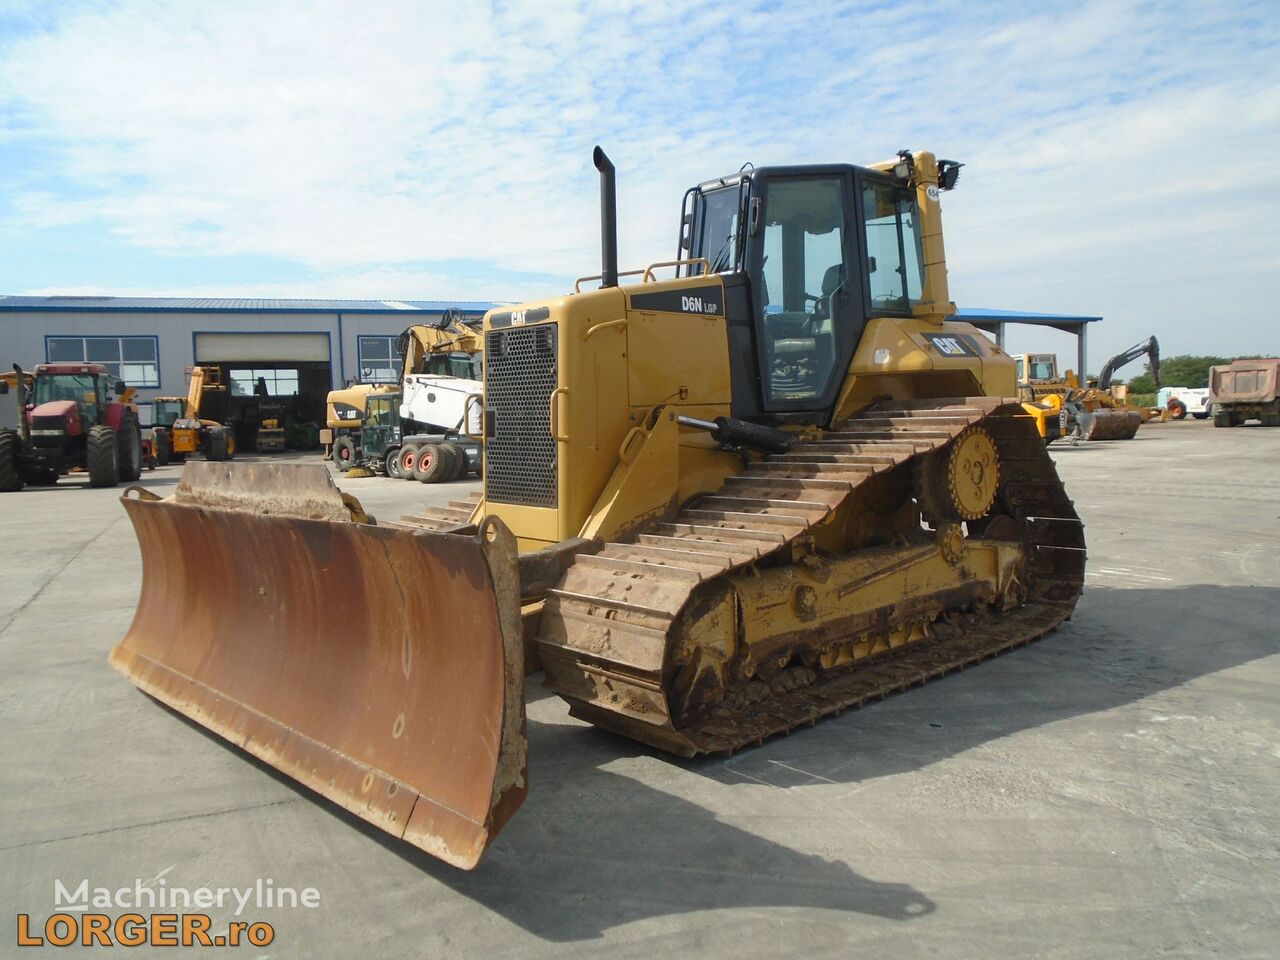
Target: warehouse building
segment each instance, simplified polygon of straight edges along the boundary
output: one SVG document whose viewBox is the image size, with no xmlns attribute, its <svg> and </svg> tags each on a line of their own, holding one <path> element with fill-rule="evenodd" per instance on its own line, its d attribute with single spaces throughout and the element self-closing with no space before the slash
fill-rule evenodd
<svg viewBox="0 0 1280 960">
<path fill-rule="evenodd" d="M 44 362 L 100 362 L 137 390 L 141 421 L 150 423 L 152 399 L 186 394 L 188 369 L 195 364 L 219 368 L 230 405 L 248 401 L 258 392 L 285 399 L 295 420 L 323 422 L 325 396 L 330 389 L 352 382 L 394 382 L 400 379 L 395 339 L 409 325 L 437 321 L 446 309 L 456 307 L 468 318 L 479 318 L 495 304 L 470 301 L 327 300 L 0 296 L 0 361 L 7 370 L 15 362 L 27 369 Z M 210 411 L 219 420 L 235 411 Z M 9 422 L 11 411 L 3 411 L 0 422 Z"/>
</svg>

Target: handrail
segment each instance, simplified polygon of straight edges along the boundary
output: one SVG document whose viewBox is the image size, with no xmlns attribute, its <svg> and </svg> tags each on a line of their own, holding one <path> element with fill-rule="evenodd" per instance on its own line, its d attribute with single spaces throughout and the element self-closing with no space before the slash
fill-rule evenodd
<svg viewBox="0 0 1280 960">
<path fill-rule="evenodd" d="M 603 280 L 603 274 L 580 277 L 575 283 L 575 293 L 581 292 L 581 285 L 586 282 L 594 280 Z M 644 273 L 644 270 L 636 270 L 619 272 L 618 277 L 629 276 L 635 276 Z"/>
<path fill-rule="evenodd" d="M 709 260 L 703 257 L 694 257 L 652 263 L 643 270 L 639 269 L 619 272 L 618 277 L 635 276 L 642 276 L 642 283 L 659 282 L 659 278 L 655 277 L 653 272 L 657 269 L 668 267 L 676 267 L 701 264 L 703 268 L 703 275 L 711 274 L 711 266 Z M 575 282 L 574 293 L 581 292 L 582 284 L 591 281 L 603 279 L 603 274 L 580 277 Z"/>
<path fill-rule="evenodd" d="M 660 282 L 653 274 L 654 270 L 666 267 L 677 267 L 688 264 L 688 265 L 701 264 L 704 269 L 703 275 L 710 274 L 711 270 L 710 262 L 705 257 L 696 257 L 692 258 L 683 258 L 674 260 L 657 262 L 649 265 L 643 272 L 643 283 Z"/>
<path fill-rule="evenodd" d="M 583 340 L 588 339 L 597 332 L 601 330 L 615 328 L 626 328 L 628 321 L 626 318 L 622 318 L 600 323 L 588 328 L 583 335 Z"/>
</svg>

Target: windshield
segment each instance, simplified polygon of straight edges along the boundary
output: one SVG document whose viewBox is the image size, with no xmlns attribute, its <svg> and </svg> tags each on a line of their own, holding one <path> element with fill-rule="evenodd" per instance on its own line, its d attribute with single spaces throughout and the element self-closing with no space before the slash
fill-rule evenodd
<svg viewBox="0 0 1280 960">
<path fill-rule="evenodd" d="M 97 403 L 95 377 L 87 374 L 59 374 L 40 376 L 36 378 L 34 401 L 37 405 L 52 401 L 69 400 L 78 404 L 91 405 Z"/>
<path fill-rule="evenodd" d="M 392 406 L 392 397 L 371 397 L 369 403 L 367 421 L 368 426 L 385 426 L 391 424 Z M 399 395 L 396 395 L 395 400 L 399 401 Z"/>
<path fill-rule="evenodd" d="M 474 359 L 471 355 L 464 353 L 454 353 L 452 354 L 435 354 L 428 357 L 424 372 L 430 374 L 477 380 L 481 378 L 479 354 Z"/>
<path fill-rule="evenodd" d="M 153 425 L 160 426 L 170 426 L 182 415 L 185 404 L 182 400 L 170 399 L 172 400 L 158 400 L 153 402 Z"/>
<path fill-rule="evenodd" d="M 700 195 L 697 202 L 694 228 L 693 257 L 705 257 L 711 264 L 710 272 L 715 273 L 736 269 L 738 265 L 738 223 L 740 208 L 740 189 L 737 185 L 716 189 Z"/>
<path fill-rule="evenodd" d="M 1053 380 L 1056 376 L 1056 360 L 1050 359 L 1032 358 L 1030 362 L 1030 374 L 1029 379 L 1034 380 Z"/>
<path fill-rule="evenodd" d="M 873 310 L 906 311 L 922 297 L 922 263 L 919 219 L 914 199 L 896 184 L 868 180 L 863 188 L 867 250 L 867 265 L 870 281 L 871 305 Z"/>
</svg>

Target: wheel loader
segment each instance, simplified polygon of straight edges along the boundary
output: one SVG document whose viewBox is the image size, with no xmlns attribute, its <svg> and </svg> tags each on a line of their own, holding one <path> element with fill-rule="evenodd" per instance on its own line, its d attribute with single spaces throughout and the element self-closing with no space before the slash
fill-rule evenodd
<svg viewBox="0 0 1280 960">
<path fill-rule="evenodd" d="M 377 524 L 317 466 L 189 462 L 171 499 L 133 488 L 123 498 L 143 552 L 143 584 L 135 619 L 110 660 L 143 690 L 376 826 L 460 868 L 473 868 L 529 789 L 523 694 L 525 667 L 538 665 L 574 716 L 681 757 L 727 754 L 1038 639 L 1070 617 L 1084 583 L 1084 529 L 1034 426 L 1016 398 L 1015 362 L 971 325 L 954 320 L 945 267 L 939 197 L 956 185 L 960 164 L 906 151 L 881 164 L 756 167 L 699 184 L 685 193 L 675 260 L 618 274 L 613 166 L 600 148 L 602 271 L 563 296 L 490 311 L 484 319 L 484 487 L 478 497 Z M 339 595 L 360 615 L 335 621 L 326 598 Z"/>
</svg>

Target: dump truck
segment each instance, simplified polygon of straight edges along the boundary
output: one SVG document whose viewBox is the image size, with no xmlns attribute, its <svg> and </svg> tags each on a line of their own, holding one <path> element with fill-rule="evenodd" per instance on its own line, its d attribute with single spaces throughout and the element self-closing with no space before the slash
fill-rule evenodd
<svg viewBox="0 0 1280 960">
<path fill-rule="evenodd" d="M 378 523 L 318 465 L 188 463 L 172 498 L 133 488 L 122 498 L 143 552 L 143 581 L 136 616 L 110 661 L 144 691 L 381 829 L 460 868 L 473 868 L 530 789 L 523 674 L 535 661 L 573 716 L 681 757 L 727 754 L 1008 651 L 1048 634 L 1071 616 L 1085 578 L 1084 528 L 1034 425 L 1016 398 L 1015 362 L 970 324 L 956 320 L 947 285 L 940 197 L 956 185 L 960 164 L 905 150 L 884 163 L 751 167 L 695 185 L 684 196 L 676 258 L 625 274 L 618 271 L 614 166 L 599 147 L 602 269 L 565 295 L 490 311 L 484 318 L 484 483 L 477 498 Z M 341 595 L 350 614 L 335 620 L 324 598 Z"/>
<path fill-rule="evenodd" d="M 1213 423 L 1215 427 L 1232 427 L 1244 424 L 1247 420 L 1256 419 L 1263 426 L 1280 426 L 1280 389 L 1277 384 L 1280 377 L 1280 358 L 1235 359 L 1231 364 L 1214 366 L 1210 370 L 1210 386 Z"/>
<path fill-rule="evenodd" d="M 225 393 L 227 389 L 221 380 L 221 370 L 217 367 L 196 365 L 188 369 L 188 394 L 184 397 L 157 397 L 153 402 L 153 443 L 156 460 L 161 465 L 183 460 L 190 455 L 202 452 L 208 460 L 225 460 L 234 457 L 237 447 L 235 433 L 231 426 L 215 420 L 201 417 L 207 394 Z"/>
<path fill-rule="evenodd" d="M 28 485 L 56 485 L 59 476 L 79 467 L 87 472 L 91 487 L 108 487 L 139 478 L 143 467 L 143 444 L 133 389 L 109 373 L 105 365 L 93 363 L 38 364 L 30 374 L 14 364 L 13 373 L 0 380 L 0 394 L 17 391 L 19 429 L 0 429 L 0 491 L 17 491 Z"/>
</svg>

